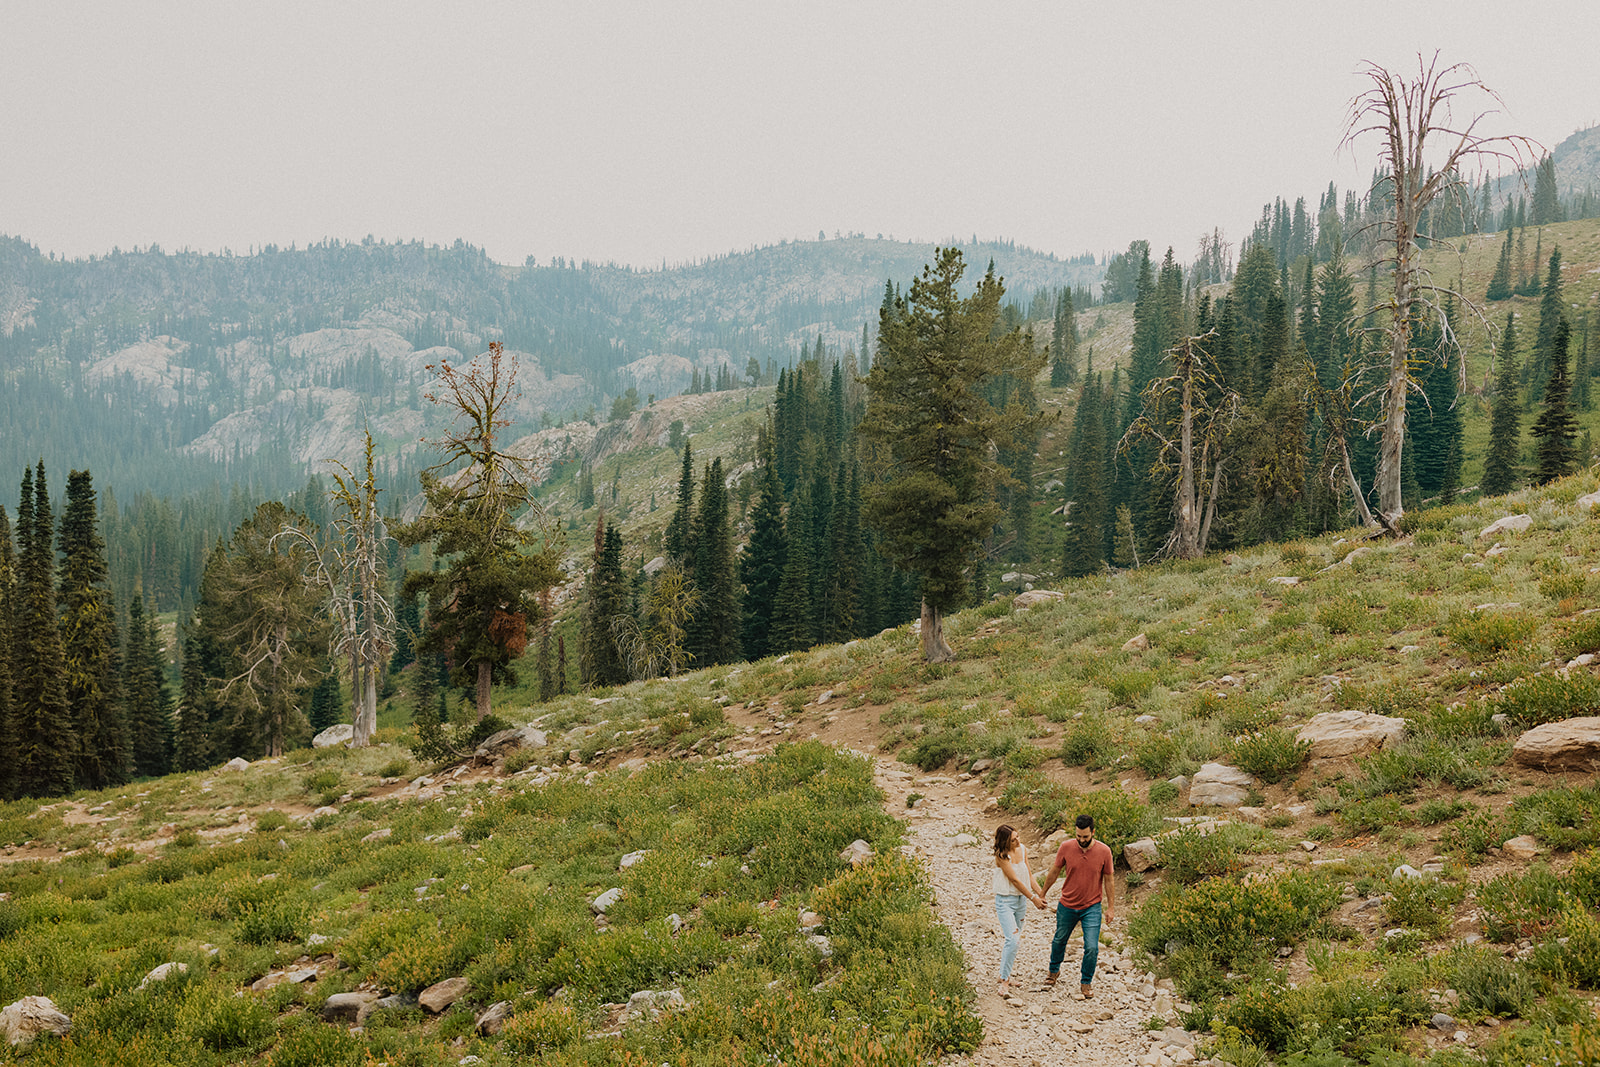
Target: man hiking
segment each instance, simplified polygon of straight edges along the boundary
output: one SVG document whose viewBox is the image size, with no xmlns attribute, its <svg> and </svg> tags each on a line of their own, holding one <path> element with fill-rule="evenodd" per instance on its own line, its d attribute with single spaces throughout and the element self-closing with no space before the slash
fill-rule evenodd
<svg viewBox="0 0 1600 1067">
<path fill-rule="evenodd" d="M 1093 816 L 1081 814 L 1077 817 L 1075 839 L 1063 843 L 1043 884 L 1043 893 L 1047 894 L 1058 875 L 1064 873 L 1063 886 L 1056 912 L 1056 928 L 1051 948 L 1046 986 L 1056 985 L 1068 940 L 1074 928 L 1081 922 L 1084 945 L 1080 978 L 1080 992 L 1086 998 L 1092 997 L 1092 984 L 1098 957 L 1099 933 L 1103 920 L 1110 923 L 1114 907 L 1113 859 L 1109 846 L 1095 840 Z"/>
</svg>

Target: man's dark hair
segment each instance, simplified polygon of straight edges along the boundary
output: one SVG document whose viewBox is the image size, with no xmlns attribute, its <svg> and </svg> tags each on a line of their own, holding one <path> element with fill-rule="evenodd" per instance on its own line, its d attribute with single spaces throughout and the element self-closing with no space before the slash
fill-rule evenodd
<svg viewBox="0 0 1600 1067">
<path fill-rule="evenodd" d="M 1076 819 L 1075 824 L 1077 829 L 1094 829 L 1095 824 L 1092 816 L 1087 814 L 1080 814 Z"/>
</svg>

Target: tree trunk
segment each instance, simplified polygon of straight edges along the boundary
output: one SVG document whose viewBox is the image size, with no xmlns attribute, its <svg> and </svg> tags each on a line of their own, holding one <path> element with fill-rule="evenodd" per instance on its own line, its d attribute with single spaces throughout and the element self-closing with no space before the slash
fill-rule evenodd
<svg viewBox="0 0 1600 1067">
<path fill-rule="evenodd" d="M 1175 532 L 1175 555 L 1182 559 L 1196 559 L 1203 553 L 1199 543 L 1200 516 L 1197 501 L 1196 477 L 1193 453 L 1193 370 L 1192 351 L 1186 348 L 1183 354 L 1188 357 L 1179 372 L 1184 374 L 1180 416 L 1180 468 L 1176 491 L 1177 525 Z"/>
<path fill-rule="evenodd" d="M 1363 492 L 1353 473 L 1347 446 L 1345 441 L 1341 435 L 1338 442 L 1341 456 L 1342 469 L 1353 494 L 1354 500 L 1363 524 L 1370 527 L 1378 525 L 1368 506 Z"/>
<path fill-rule="evenodd" d="M 476 691 L 475 695 L 477 718 L 480 723 L 489 712 L 492 674 L 492 663 L 487 660 L 480 660 L 477 665 Z"/>
<path fill-rule="evenodd" d="M 943 637 L 943 614 L 924 599 L 922 603 L 920 633 L 925 661 L 930 663 L 947 661 L 953 658 L 953 651 Z"/>
<path fill-rule="evenodd" d="M 376 709 L 377 689 L 375 673 L 367 670 L 360 682 L 351 746 L 356 748 L 370 746 L 376 727 Z"/>
</svg>

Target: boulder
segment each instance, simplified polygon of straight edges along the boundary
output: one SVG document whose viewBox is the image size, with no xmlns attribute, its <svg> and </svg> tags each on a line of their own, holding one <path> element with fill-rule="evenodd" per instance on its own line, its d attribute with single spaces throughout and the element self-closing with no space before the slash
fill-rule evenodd
<svg viewBox="0 0 1600 1067">
<path fill-rule="evenodd" d="M 869 861 L 874 855 L 872 848 L 863 839 L 856 839 L 840 854 L 840 858 L 854 866 L 859 866 Z"/>
<path fill-rule="evenodd" d="M 1132 871 L 1141 872 L 1155 866 L 1159 861 L 1159 852 L 1155 841 L 1148 836 L 1139 840 L 1125 844 L 1123 848 L 1123 856 Z"/>
<path fill-rule="evenodd" d="M 463 976 L 456 976 L 436 983 L 423 990 L 418 996 L 418 1004 L 431 1014 L 439 1014 L 443 1012 L 468 992 L 471 987 L 470 980 Z"/>
<path fill-rule="evenodd" d="M 641 849 L 629 853 L 621 857 L 619 864 L 619 870 L 627 870 L 641 861 L 653 851 L 649 849 Z"/>
<path fill-rule="evenodd" d="M 1521 862 L 1529 862 L 1536 858 L 1541 850 L 1539 843 L 1536 838 L 1530 835 L 1522 835 L 1505 841 L 1502 845 L 1502 852 L 1506 857 Z"/>
<path fill-rule="evenodd" d="M 246 769 L 250 766 L 250 762 L 240 757 L 235 757 L 223 765 L 223 770 L 241 771 Z"/>
<path fill-rule="evenodd" d="M 1591 772 L 1600 767 L 1600 717 L 1578 717 L 1539 725 L 1523 733 L 1513 745 L 1512 759 L 1515 764 L 1546 771 L 1561 771 L 1570 770 Z"/>
<path fill-rule="evenodd" d="M 322 730 L 313 737 L 312 743 L 315 748 L 326 748 L 349 744 L 354 735 L 353 725 L 346 723 L 339 723 Z"/>
<path fill-rule="evenodd" d="M 1424 873 L 1408 864 L 1403 864 L 1394 869 L 1391 876 L 1395 880 L 1420 880 L 1424 878 Z"/>
<path fill-rule="evenodd" d="M 1057 602 L 1064 599 L 1064 594 L 1058 591 L 1046 590 L 1031 590 L 1016 596 L 1013 600 L 1013 611 L 1020 611 L 1028 610 L 1035 606 Z"/>
<path fill-rule="evenodd" d="M 415 994 L 403 992 L 376 999 L 370 999 L 361 1005 L 355 1017 L 355 1024 L 360 1027 L 364 1027 L 370 1015 L 379 1010 L 403 1010 L 417 1007 L 418 999 Z"/>
<path fill-rule="evenodd" d="M 1485 539 L 1496 536 L 1502 533 L 1519 533 L 1527 530 L 1532 526 L 1533 520 L 1529 514 L 1519 514 L 1501 518 L 1483 529 L 1478 535 L 1478 539 Z"/>
<path fill-rule="evenodd" d="M 340 993 L 329 996 L 325 1001 L 321 1010 L 321 1016 L 324 1022 L 355 1022 L 365 1006 L 378 1000 L 377 993 L 361 991 Z"/>
<path fill-rule="evenodd" d="M 188 964 L 174 961 L 162 964 L 148 972 L 136 988 L 144 989 L 155 983 L 162 982 L 174 974 L 182 974 L 188 972 Z"/>
<path fill-rule="evenodd" d="M 48 998 L 43 996 L 25 996 L 0 1010 L 0 1030 L 8 1044 L 15 1046 L 28 1044 L 41 1034 L 64 1036 L 72 1030 L 72 1020 Z"/>
<path fill-rule="evenodd" d="M 1209 806 L 1235 808 L 1242 806 L 1247 798 L 1248 791 L 1256 784 L 1254 778 L 1242 770 L 1221 763 L 1207 763 L 1197 772 L 1190 786 L 1188 801 L 1191 806 Z"/>
<path fill-rule="evenodd" d="M 500 1033 L 506 1021 L 510 1016 L 512 1006 L 510 1001 L 500 1001 L 492 1005 L 477 1017 L 475 1021 L 475 1029 L 481 1034 L 492 1037 Z"/>
<path fill-rule="evenodd" d="M 806 939 L 814 948 L 822 959 L 830 959 L 833 953 L 831 941 L 827 936 L 818 934 L 810 934 Z"/>
<path fill-rule="evenodd" d="M 620 900 L 623 895 L 623 890 L 619 887 L 614 887 L 598 895 L 591 905 L 592 910 L 597 914 L 603 915 L 613 905 Z"/>
<path fill-rule="evenodd" d="M 485 739 L 477 748 L 474 754 L 478 757 L 487 757 L 500 749 L 543 748 L 549 743 L 547 732 L 530 725 L 500 731 Z"/>
<path fill-rule="evenodd" d="M 1318 713 L 1297 732 L 1297 740 L 1311 744 L 1310 753 L 1313 758 L 1347 757 L 1370 752 L 1396 743 L 1403 738 L 1406 723 L 1404 719 L 1352 710 Z"/>
<path fill-rule="evenodd" d="M 953 844 L 958 847 L 970 847 L 978 844 L 978 839 L 975 835 L 968 833 L 958 833 L 952 840 Z"/>
<path fill-rule="evenodd" d="M 388 838 L 392 835 L 392 828 L 385 827 L 374 831 L 365 836 L 361 839 L 362 843 L 371 843 Z"/>
<path fill-rule="evenodd" d="M 1268 579 L 1268 584 L 1275 584 L 1287 586 L 1295 586 L 1300 584 L 1301 578 L 1294 576 L 1276 576 Z"/>
<path fill-rule="evenodd" d="M 1591 509 L 1600 504 L 1600 490 L 1592 493 L 1586 494 L 1578 497 L 1575 504 L 1580 508 L 1587 509 Z"/>
<path fill-rule="evenodd" d="M 1145 633 L 1140 633 L 1129 639 L 1121 646 L 1121 650 L 1127 652 L 1131 652 L 1148 650 L 1150 646 L 1149 639 Z"/>
<path fill-rule="evenodd" d="M 680 1009 L 688 1005 L 680 990 L 673 989 L 661 991 L 641 990 L 632 994 L 621 1014 L 620 1021 L 626 1023 L 639 1019 L 652 1020 L 658 1018 L 664 1011 Z"/>
</svg>

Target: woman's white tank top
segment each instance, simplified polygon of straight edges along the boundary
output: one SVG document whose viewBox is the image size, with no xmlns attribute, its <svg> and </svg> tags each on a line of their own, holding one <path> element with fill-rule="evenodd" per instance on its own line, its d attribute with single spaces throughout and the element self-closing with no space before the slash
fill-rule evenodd
<svg viewBox="0 0 1600 1067">
<path fill-rule="evenodd" d="M 995 895 L 1004 896 L 1021 896 L 1016 887 L 1007 877 L 1005 873 L 998 864 L 997 860 L 993 875 L 993 891 Z M 1018 848 L 1021 854 L 1019 860 L 1012 866 L 1021 868 L 1024 873 L 1024 881 L 1026 881 L 1029 868 L 1026 846 L 1018 841 Z"/>
</svg>

